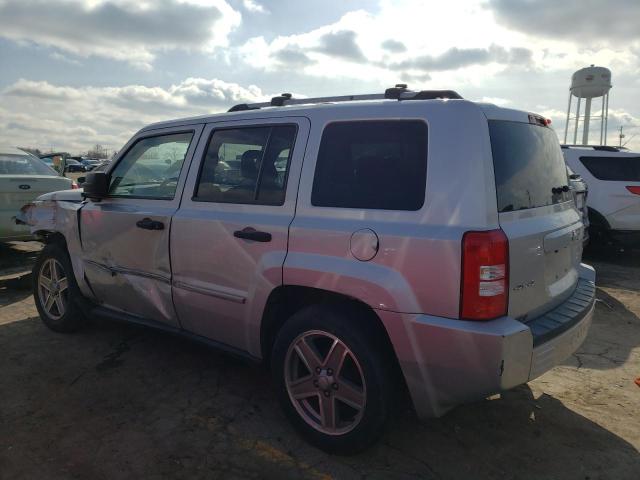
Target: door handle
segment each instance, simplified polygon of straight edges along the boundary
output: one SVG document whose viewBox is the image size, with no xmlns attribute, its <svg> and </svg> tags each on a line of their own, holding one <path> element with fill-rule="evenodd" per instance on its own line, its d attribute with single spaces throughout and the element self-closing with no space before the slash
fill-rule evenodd
<svg viewBox="0 0 640 480">
<path fill-rule="evenodd" d="M 162 222 L 153 220 L 147 217 L 143 219 L 136 222 L 136 226 L 139 228 L 149 230 L 164 230 L 164 223 Z"/>
<path fill-rule="evenodd" d="M 270 242 L 272 238 L 271 234 L 267 232 L 258 231 L 251 227 L 247 227 L 242 230 L 234 231 L 234 237 L 244 239 L 251 240 L 259 242 Z"/>
</svg>

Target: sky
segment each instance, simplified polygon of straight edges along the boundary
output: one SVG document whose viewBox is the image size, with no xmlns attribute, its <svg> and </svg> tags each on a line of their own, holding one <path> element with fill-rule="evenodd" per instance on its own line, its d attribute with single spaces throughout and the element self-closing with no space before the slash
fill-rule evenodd
<svg viewBox="0 0 640 480">
<path fill-rule="evenodd" d="M 538 113 L 552 119 L 552 125 L 563 138 L 570 80 L 573 71 L 593 64 L 611 69 L 613 87 L 610 95 L 608 144 L 618 144 L 618 127 L 623 125 L 627 147 L 640 151 L 640 1 L 634 0 L 243 0 L 0 0 L 0 144 L 82 153 L 97 144 L 116 151 L 139 129 L 150 122 L 226 111 L 232 104 L 265 100 L 284 91 L 302 97 L 382 92 L 397 83 L 407 83 L 411 89 L 455 89 L 465 98 Z M 599 123 L 593 122 L 591 142 L 599 141 Z M 600 101 L 594 101 L 593 114 L 599 115 Z"/>
</svg>

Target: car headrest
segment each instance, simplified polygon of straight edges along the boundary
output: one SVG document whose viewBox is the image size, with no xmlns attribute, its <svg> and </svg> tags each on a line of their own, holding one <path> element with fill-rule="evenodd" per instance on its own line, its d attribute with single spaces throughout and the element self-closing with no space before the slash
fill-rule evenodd
<svg viewBox="0 0 640 480">
<path fill-rule="evenodd" d="M 242 154 L 241 159 L 241 175 L 245 178 L 256 179 L 258 175 L 258 161 L 260 160 L 262 153 L 260 150 L 247 150 Z"/>
</svg>

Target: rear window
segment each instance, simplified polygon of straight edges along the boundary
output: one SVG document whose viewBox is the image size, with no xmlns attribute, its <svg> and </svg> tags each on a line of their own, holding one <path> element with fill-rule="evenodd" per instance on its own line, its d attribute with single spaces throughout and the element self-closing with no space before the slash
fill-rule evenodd
<svg viewBox="0 0 640 480">
<path fill-rule="evenodd" d="M 623 181 L 640 182 L 640 157 L 616 157 L 585 156 L 580 158 L 580 160 L 590 173 L 597 179 L 609 181 Z"/>
<path fill-rule="evenodd" d="M 534 208 L 560 203 L 571 199 L 570 192 L 562 192 L 561 188 L 568 185 L 568 177 L 562 153 L 556 134 L 549 128 L 532 124 L 506 121 L 489 121 L 490 138 L 493 156 L 495 179 L 497 192 L 498 212 L 504 212 Z"/>
<path fill-rule="evenodd" d="M 35 157 L 29 155 L 9 154 L 4 154 L 0 153 L 0 174 L 9 175 L 43 175 L 58 176 L 57 172 L 50 168 L 41 160 Z"/>
<path fill-rule="evenodd" d="M 412 120 L 395 120 L 391 121 L 374 121 L 340 122 L 329 124 L 324 130 L 318 155 L 311 200 L 313 206 L 371 209 L 400 210 L 419 210 L 424 203 L 427 161 L 427 127 L 424 122 Z"/>
</svg>

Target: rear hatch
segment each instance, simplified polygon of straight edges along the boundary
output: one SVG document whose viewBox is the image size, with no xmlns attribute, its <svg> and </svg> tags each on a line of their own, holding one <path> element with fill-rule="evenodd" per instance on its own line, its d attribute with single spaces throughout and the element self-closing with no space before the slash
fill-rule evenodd
<svg viewBox="0 0 640 480">
<path fill-rule="evenodd" d="M 557 136 L 539 116 L 521 114 L 523 121 L 489 119 L 489 130 L 492 149 L 497 195 L 499 222 L 509 241 L 509 315 L 525 322 L 551 310 L 572 294 L 578 282 L 578 270 L 582 254 L 583 225 L 580 216 L 574 207 L 568 176 Z"/>
</svg>

